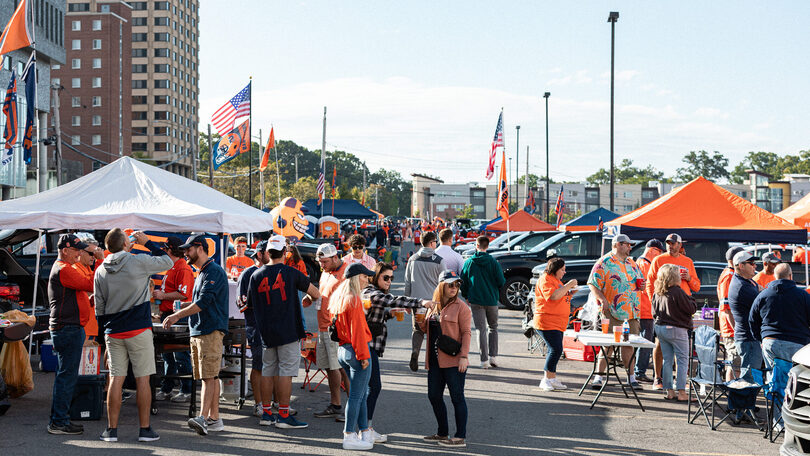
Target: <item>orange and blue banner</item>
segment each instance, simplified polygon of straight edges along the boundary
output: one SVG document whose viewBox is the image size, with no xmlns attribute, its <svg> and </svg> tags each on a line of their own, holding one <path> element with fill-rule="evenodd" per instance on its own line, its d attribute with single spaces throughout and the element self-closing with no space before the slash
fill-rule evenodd
<svg viewBox="0 0 810 456">
<path fill-rule="evenodd" d="M 509 218 L 509 192 L 506 174 L 505 149 L 502 155 L 502 162 L 500 170 L 499 191 L 498 199 L 496 208 L 501 217 L 505 220 Z"/>
<path fill-rule="evenodd" d="M 249 152 L 250 148 L 250 144 L 249 131 L 250 131 L 249 120 L 246 121 L 219 140 L 214 148 L 214 158 L 213 156 L 214 169 L 244 153 Z"/>
<path fill-rule="evenodd" d="M 17 128 L 18 124 L 17 113 L 17 95 L 16 72 L 12 70 L 10 79 L 3 105 L 2 111 L 6 118 L 6 122 L 5 126 L 4 135 L 6 155 L 1 162 L 4 165 L 12 160 L 13 154 L 13 147 L 16 143 L 17 139 Z"/>
</svg>

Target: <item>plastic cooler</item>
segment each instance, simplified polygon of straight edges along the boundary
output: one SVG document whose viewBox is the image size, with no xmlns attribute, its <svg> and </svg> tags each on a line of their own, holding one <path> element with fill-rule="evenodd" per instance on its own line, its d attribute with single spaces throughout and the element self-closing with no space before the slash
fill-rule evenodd
<svg viewBox="0 0 810 456">
<path fill-rule="evenodd" d="M 40 370 L 47 372 L 55 372 L 57 369 L 57 365 L 58 365 L 56 356 L 53 350 L 52 340 L 48 339 L 48 340 L 43 341 L 40 347 Z"/>
<path fill-rule="evenodd" d="M 105 375 L 79 375 L 70 408 L 70 420 L 99 420 L 102 418 L 103 406 L 103 394 L 106 377 Z"/>
<path fill-rule="evenodd" d="M 563 343 L 563 349 L 566 359 L 578 361 L 582 361 L 593 362 L 595 355 L 599 352 L 599 347 L 589 347 L 576 340 L 572 337 L 564 336 Z"/>
</svg>

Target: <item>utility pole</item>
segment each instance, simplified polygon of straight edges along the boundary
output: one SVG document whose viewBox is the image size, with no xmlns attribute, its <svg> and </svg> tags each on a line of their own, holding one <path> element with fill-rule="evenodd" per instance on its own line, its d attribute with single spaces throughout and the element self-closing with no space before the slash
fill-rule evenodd
<svg viewBox="0 0 810 456">
<path fill-rule="evenodd" d="M 297 152 L 294 158 L 295 160 L 295 177 L 296 183 L 299 179 L 298 170 L 298 157 Z"/>
<path fill-rule="evenodd" d="M 379 187 L 375 187 L 375 211 L 379 211 L 378 202 L 378 191 Z"/>
<path fill-rule="evenodd" d="M 546 125 L 546 182 L 544 195 L 545 197 L 545 221 L 549 222 L 548 221 L 549 216 L 550 212 L 549 201 L 549 139 L 548 130 L 549 132 L 548 110 L 548 100 L 550 96 L 550 92 L 544 92 L 545 103 Z"/>
<path fill-rule="evenodd" d="M 209 187 L 213 188 L 213 159 L 214 153 L 212 143 L 212 139 L 211 126 L 212 125 L 208 124 L 208 138 L 209 160 Z"/>
<path fill-rule="evenodd" d="M 519 202 L 519 186 L 518 182 L 519 178 L 519 137 L 520 125 L 516 125 L 516 165 L 515 196 L 515 200 L 518 204 L 518 207 L 520 207 Z"/>
<path fill-rule="evenodd" d="M 62 154 L 60 112 L 60 105 L 59 92 L 62 88 L 59 86 L 54 86 L 52 100 L 54 115 L 54 123 L 56 131 L 56 149 L 55 154 L 56 174 L 57 186 L 62 185 Z M 47 190 L 47 179 L 45 179 L 40 181 L 40 187 L 45 184 Z M 40 192 L 45 189 L 40 188 Z M 47 174 L 47 169 L 45 171 Z"/>
<path fill-rule="evenodd" d="M 261 163 L 260 165 L 260 170 L 259 174 L 260 182 L 260 209 L 264 209 L 266 203 L 265 200 L 265 193 L 264 170 L 261 169 Z M 261 138 L 262 134 L 261 128 L 259 131 L 259 145 L 261 146 L 263 143 Z M 276 165 L 277 167 L 277 162 Z"/>
<path fill-rule="evenodd" d="M 526 159 L 526 163 L 525 182 L 526 197 L 528 198 L 530 189 L 529 182 L 529 146 L 527 145 Z"/>
<path fill-rule="evenodd" d="M 615 24 L 619 17 L 619 12 L 610 12 L 608 20 L 611 24 L 611 67 L 610 90 L 610 210 L 614 212 L 614 126 L 614 81 L 615 39 Z"/>
<path fill-rule="evenodd" d="M 362 196 L 363 203 L 365 203 L 366 189 L 366 164 L 367 163 L 363 162 L 363 198 Z"/>
</svg>

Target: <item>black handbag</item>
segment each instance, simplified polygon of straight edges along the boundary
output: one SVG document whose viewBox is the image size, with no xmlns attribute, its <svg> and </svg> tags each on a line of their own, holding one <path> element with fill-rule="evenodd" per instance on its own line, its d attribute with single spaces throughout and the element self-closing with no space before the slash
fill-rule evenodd
<svg viewBox="0 0 810 456">
<path fill-rule="evenodd" d="M 336 325 L 336 317 L 334 317 L 331 323 L 328 328 L 328 331 L 330 338 L 332 341 L 340 343 L 340 340 L 338 336 Z"/>
<path fill-rule="evenodd" d="M 456 356 L 460 353 L 462 346 L 460 342 L 440 332 L 436 344 L 438 349 L 450 356 Z M 439 324 L 439 328 L 441 332 L 441 327 Z"/>
</svg>

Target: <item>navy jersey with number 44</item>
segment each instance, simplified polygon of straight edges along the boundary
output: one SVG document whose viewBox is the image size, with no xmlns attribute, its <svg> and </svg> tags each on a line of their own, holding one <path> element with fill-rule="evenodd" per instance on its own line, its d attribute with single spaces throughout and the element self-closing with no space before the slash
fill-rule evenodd
<svg viewBox="0 0 810 456">
<path fill-rule="evenodd" d="M 249 291 L 257 328 L 261 333 L 264 345 L 268 347 L 276 347 L 300 340 L 305 337 L 305 333 L 298 296 L 298 291 L 307 292 L 309 285 L 308 277 L 296 269 L 282 264 L 264 265 L 254 272 L 250 278 Z"/>
</svg>

